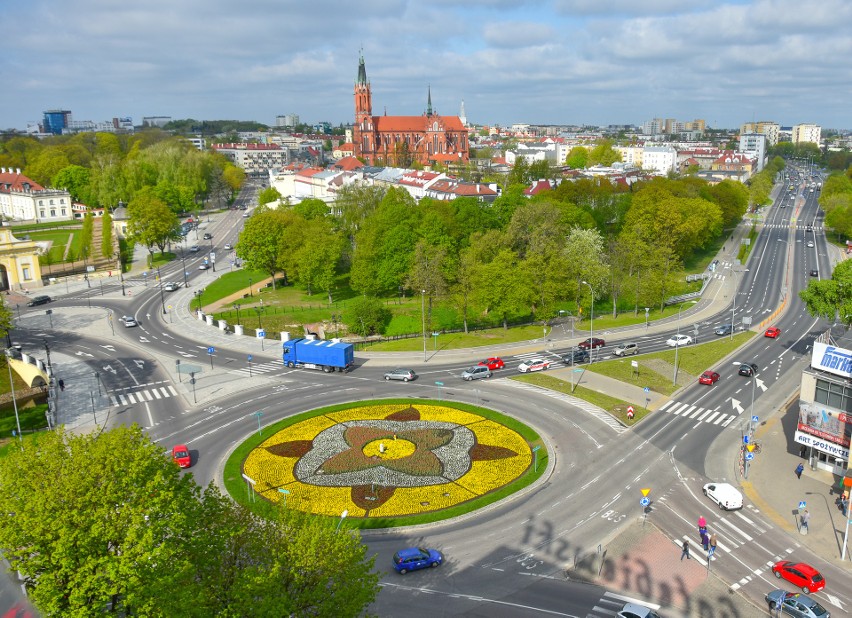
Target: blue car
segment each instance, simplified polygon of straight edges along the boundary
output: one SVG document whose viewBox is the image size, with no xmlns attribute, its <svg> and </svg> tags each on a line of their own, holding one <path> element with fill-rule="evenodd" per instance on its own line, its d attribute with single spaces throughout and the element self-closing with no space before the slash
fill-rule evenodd
<svg viewBox="0 0 852 618">
<path fill-rule="evenodd" d="M 393 564 L 396 571 L 403 575 L 410 571 L 431 567 L 433 568 L 439 566 L 443 561 L 443 556 L 438 550 L 413 547 L 401 550 L 395 553 L 393 557 Z"/>
</svg>

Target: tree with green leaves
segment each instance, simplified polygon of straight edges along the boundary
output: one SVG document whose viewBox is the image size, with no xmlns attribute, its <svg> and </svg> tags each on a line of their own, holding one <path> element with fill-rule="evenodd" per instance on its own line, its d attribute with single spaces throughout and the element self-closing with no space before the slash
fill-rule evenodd
<svg viewBox="0 0 852 618">
<path fill-rule="evenodd" d="M 566 166 L 572 169 L 584 169 L 588 166 L 589 156 L 589 150 L 582 146 L 575 146 L 569 151 L 565 162 Z"/>
<path fill-rule="evenodd" d="M 498 251 L 491 261 L 481 264 L 477 270 L 475 289 L 477 303 L 486 309 L 486 313 L 494 313 L 502 324 L 504 329 L 508 329 L 508 318 L 521 314 L 529 308 L 529 297 L 528 288 L 524 280 L 524 274 L 518 266 L 518 257 L 511 249 L 505 248 Z"/>
<path fill-rule="evenodd" d="M 270 205 L 273 207 L 278 205 L 282 198 L 281 193 L 274 187 L 267 187 L 260 191 L 258 195 L 258 205 Z"/>
<path fill-rule="evenodd" d="M 836 265 L 831 278 L 815 281 L 811 281 L 806 289 L 800 291 L 799 295 L 811 316 L 823 318 L 832 322 L 836 319 L 848 328 L 852 327 L 852 260 L 844 260 Z"/>
<path fill-rule="evenodd" d="M 114 253 L 113 238 L 112 216 L 108 208 L 105 208 L 101 221 L 101 256 L 105 258 L 112 258 Z"/>
<path fill-rule="evenodd" d="M 590 150 L 588 160 L 588 165 L 601 165 L 608 167 L 614 163 L 622 160 L 621 153 L 614 149 L 612 140 L 603 140 Z"/>
<path fill-rule="evenodd" d="M 159 249 L 161 254 L 165 251 L 166 245 L 171 241 L 178 241 L 180 237 L 179 219 L 173 210 L 149 190 L 140 191 L 128 206 L 128 236 L 146 247 L 152 261 L 155 247 Z"/>
<path fill-rule="evenodd" d="M 5 297 L 0 294 L 0 338 L 5 338 L 13 327 L 13 320 L 14 316 L 12 310 L 7 306 Z"/>
<path fill-rule="evenodd" d="M 85 261 L 93 257 L 94 219 L 91 212 L 87 212 L 83 219 L 80 244 L 80 255 Z"/>
<path fill-rule="evenodd" d="M 313 219 L 311 220 L 302 220 L 292 227 L 298 238 L 293 238 L 294 234 L 288 234 L 285 243 L 286 248 L 281 254 L 290 256 L 286 263 L 295 280 L 304 285 L 309 295 L 317 291 L 327 292 L 329 305 L 333 302 L 332 294 L 338 264 L 341 258 L 345 241 L 340 234 L 333 229 L 332 222 L 328 219 Z"/>
<path fill-rule="evenodd" d="M 297 221 L 297 215 L 289 210 L 270 209 L 260 206 L 245 223 L 235 247 L 236 253 L 244 262 L 244 267 L 248 269 L 262 270 L 272 278 L 275 288 L 275 275 L 282 270 L 282 251 L 291 251 L 290 247 L 282 246 L 282 239 L 287 238 L 288 228 Z"/>
<path fill-rule="evenodd" d="M 51 186 L 55 188 L 64 189 L 68 190 L 73 200 L 91 206 L 96 205 L 96 200 L 91 190 L 91 169 L 78 165 L 71 165 L 64 168 L 54 175 L 51 182 Z"/>
<path fill-rule="evenodd" d="M 382 301 L 372 296 L 361 296 L 352 301 L 344 315 L 344 320 L 350 332 L 360 333 L 364 338 L 370 335 L 383 333 L 390 321 L 392 314 Z"/>
<path fill-rule="evenodd" d="M 411 268 L 405 281 L 405 287 L 415 292 L 419 291 L 425 294 L 427 302 L 426 327 L 431 331 L 433 305 L 436 300 L 444 297 L 447 293 L 448 288 L 447 275 L 445 271 L 448 265 L 448 253 L 446 247 L 439 245 L 431 245 L 426 239 L 421 239 L 417 243 L 414 251 Z"/>
</svg>

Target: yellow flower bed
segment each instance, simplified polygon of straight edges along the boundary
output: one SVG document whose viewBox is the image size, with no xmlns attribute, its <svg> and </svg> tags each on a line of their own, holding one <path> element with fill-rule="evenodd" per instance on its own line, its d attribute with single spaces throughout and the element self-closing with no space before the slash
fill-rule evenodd
<svg viewBox="0 0 852 618">
<path fill-rule="evenodd" d="M 531 453 L 530 449 L 527 443 L 519 434 L 496 422 L 480 417 L 480 422 L 467 425 L 469 429 L 475 433 L 478 443 L 488 445 L 501 446 L 512 450 L 518 453 Z"/>
<path fill-rule="evenodd" d="M 481 461 L 473 462 L 471 469 L 467 474 L 458 479 L 456 483 L 476 494 L 481 495 L 507 484 L 519 476 L 531 464 L 531 456 L 522 455 L 514 458 L 489 461 Z"/>
<path fill-rule="evenodd" d="M 259 448 L 262 448 L 287 441 L 304 440 L 311 440 L 322 431 L 340 422 L 325 415 L 321 415 L 307 419 L 276 433 L 261 444 Z"/>
<path fill-rule="evenodd" d="M 364 517 L 366 512 L 351 501 L 351 487 L 323 487 L 300 483 L 286 487 L 291 492 L 286 498 L 287 507 L 317 514 L 339 517 L 343 511 L 347 509 L 349 517 Z M 283 495 L 276 490 L 271 490 L 261 494 L 267 499 L 276 503 L 282 501 Z"/>
<path fill-rule="evenodd" d="M 369 513 L 370 517 L 393 517 L 402 514 L 415 514 L 443 509 L 476 498 L 476 494 L 454 483 L 449 483 L 438 486 L 428 486 L 413 488 L 396 488 L 393 497 L 384 504 L 375 509 L 371 509 Z M 429 503 L 424 507 L 423 502 Z"/>
</svg>

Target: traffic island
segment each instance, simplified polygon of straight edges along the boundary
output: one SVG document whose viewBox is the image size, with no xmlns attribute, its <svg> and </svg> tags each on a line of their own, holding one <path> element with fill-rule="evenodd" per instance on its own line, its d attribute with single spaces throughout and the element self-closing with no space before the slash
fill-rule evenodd
<svg viewBox="0 0 852 618">
<path fill-rule="evenodd" d="M 538 434 L 518 421 L 493 410 L 460 403 L 405 399 L 350 403 L 307 412 L 262 429 L 235 450 L 225 465 L 225 484 L 232 497 L 261 514 L 271 514 L 276 508 L 283 507 L 331 517 L 347 518 L 348 526 L 366 528 L 392 527 L 432 522 L 465 514 L 502 499 L 533 483 L 549 469 L 547 453 Z"/>
</svg>

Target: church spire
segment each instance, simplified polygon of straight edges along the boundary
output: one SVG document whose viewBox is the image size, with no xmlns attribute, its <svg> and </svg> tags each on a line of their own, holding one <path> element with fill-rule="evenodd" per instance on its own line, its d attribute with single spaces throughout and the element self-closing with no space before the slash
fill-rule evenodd
<svg viewBox="0 0 852 618">
<path fill-rule="evenodd" d="M 366 72 L 365 63 L 363 55 L 363 49 L 361 49 L 359 55 L 359 60 L 358 73 L 356 81 L 356 84 L 365 85 L 367 84 Z"/>
<path fill-rule="evenodd" d="M 429 85 L 428 90 L 427 114 L 427 116 L 429 116 L 433 115 L 431 96 L 431 85 Z"/>
</svg>

